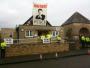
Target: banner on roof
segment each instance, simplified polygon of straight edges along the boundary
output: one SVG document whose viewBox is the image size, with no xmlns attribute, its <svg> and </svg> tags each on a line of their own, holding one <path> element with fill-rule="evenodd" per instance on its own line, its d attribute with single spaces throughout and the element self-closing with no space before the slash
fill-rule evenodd
<svg viewBox="0 0 90 68">
<path fill-rule="evenodd" d="M 33 25 L 44 25 L 45 27 L 46 23 L 47 13 L 47 4 L 35 4 L 34 2 L 33 7 Z"/>
</svg>

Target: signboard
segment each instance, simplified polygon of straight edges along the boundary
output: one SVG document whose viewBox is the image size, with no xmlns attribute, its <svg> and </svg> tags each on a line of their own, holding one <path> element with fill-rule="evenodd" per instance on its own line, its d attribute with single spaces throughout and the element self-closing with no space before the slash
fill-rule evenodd
<svg viewBox="0 0 90 68">
<path fill-rule="evenodd" d="M 33 6 L 33 25 L 44 25 L 45 27 L 46 23 L 47 13 L 47 4 L 42 4 L 34 3 Z"/>
<path fill-rule="evenodd" d="M 46 38 L 44 40 L 43 38 L 43 43 L 50 43 L 50 39 Z"/>
<path fill-rule="evenodd" d="M 7 44 L 13 44 L 13 39 L 11 38 L 4 38 L 4 40 L 6 43 Z"/>
</svg>

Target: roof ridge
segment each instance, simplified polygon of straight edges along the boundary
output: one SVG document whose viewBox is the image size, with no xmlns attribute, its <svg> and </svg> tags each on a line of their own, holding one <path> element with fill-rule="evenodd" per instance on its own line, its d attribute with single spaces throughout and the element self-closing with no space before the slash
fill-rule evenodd
<svg viewBox="0 0 90 68">
<path fill-rule="evenodd" d="M 90 20 L 88 19 L 80 13 L 78 12 L 76 12 L 72 14 L 71 17 L 68 18 L 64 24 L 61 25 L 65 25 L 75 23 L 90 23 Z"/>
</svg>

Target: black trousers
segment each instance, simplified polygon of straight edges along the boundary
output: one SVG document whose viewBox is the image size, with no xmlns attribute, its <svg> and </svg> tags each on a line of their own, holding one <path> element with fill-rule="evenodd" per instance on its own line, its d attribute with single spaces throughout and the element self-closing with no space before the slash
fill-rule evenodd
<svg viewBox="0 0 90 68">
<path fill-rule="evenodd" d="M 5 58 L 5 49 L 0 49 L 0 57 L 1 59 Z"/>
<path fill-rule="evenodd" d="M 81 44 L 83 49 L 84 48 L 85 48 L 86 43 L 82 41 Z"/>
</svg>

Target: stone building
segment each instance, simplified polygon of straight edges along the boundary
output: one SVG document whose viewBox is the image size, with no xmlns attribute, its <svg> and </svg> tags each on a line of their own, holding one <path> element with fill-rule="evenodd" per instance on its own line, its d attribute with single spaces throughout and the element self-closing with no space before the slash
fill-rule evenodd
<svg viewBox="0 0 90 68">
<path fill-rule="evenodd" d="M 66 22 L 61 25 L 62 28 L 63 26 L 64 32 L 64 36 L 67 37 L 65 36 L 69 35 L 75 38 L 79 38 L 78 37 L 80 34 L 87 35 L 89 34 L 90 36 L 90 20 L 85 17 L 81 14 L 77 12 L 75 12 Z"/>
<path fill-rule="evenodd" d="M 45 26 L 41 25 L 33 25 L 33 16 L 28 19 L 24 24 L 19 25 L 16 29 L 10 28 L 1 28 L 1 32 L 0 30 L 1 36 L 3 38 L 8 38 L 12 36 L 12 38 L 18 40 L 19 43 L 34 43 L 41 42 L 40 36 L 44 35 L 51 34 L 52 36 L 51 42 L 56 41 L 56 36 L 59 35 L 63 38 L 61 39 L 67 39 L 68 36 L 69 38 L 70 39 L 75 38 L 73 39 L 78 39 L 79 35 L 81 34 L 85 35 L 89 35 L 90 33 L 90 20 L 89 20 L 81 14 L 77 12 L 75 12 L 67 21 L 60 26 L 53 26 L 49 23 L 51 22 L 46 21 L 46 25 Z"/>
<path fill-rule="evenodd" d="M 41 37 L 43 35 L 47 36 L 45 35 L 50 34 L 51 35 L 53 39 L 50 40 L 55 40 L 56 36 L 59 35 L 60 27 L 58 26 L 53 26 L 47 21 L 46 20 L 46 25 L 33 25 L 33 16 L 29 18 L 24 24 L 20 25 L 19 26 L 17 30 L 17 34 L 18 32 L 17 36 L 18 34 L 19 43 L 36 43 L 41 42 L 40 36 Z"/>
<path fill-rule="evenodd" d="M 87 18 L 80 14 L 80 13 L 77 12 L 75 13 L 64 23 L 60 26 L 52 26 L 47 20 L 46 26 L 38 25 L 33 25 L 33 17 L 29 18 L 24 24 L 20 25 L 19 26 L 16 30 L 17 32 L 17 39 L 19 39 L 19 41 L 17 41 L 21 44 L 16 44 L 16 46 L 11 46 L 11 47 L 7 49 L 7 57 L 15 56 L 26 55 L 41 54 L 47 54 L 56 53 L 60 53 L 66 51 L 77 49 L 80 49 L 80 46 L 79 41 L 76 41 L 75 44 L 68 44 L 67 42 L 60 44 L 56 44 L 58 43 L 52 44 L 52 43 L 56 41 L 56 35 L 58 35 L 58 34 L 62 36 L 63 40 L 64 39 L 66 38 L 66 40 L 68 35 L 68 39 L 69 39 L 71 43 L 72 39 L 76 40 L 74 39 L 78 40 L 80 34 L 86 35 L 90 34 L 89 31 L 90 33 L 90 22 Z M 46 34 L 51 34 L 52 36 L 51 41 L 50 39 L 51 43 L 49 44 L 41 44 L 42 42 L 40 38 L 41 35 L 48 35 Z M 25 43 L 23 44 L 20 43 Z M 32 44 L 29 43 L 34 43 Z M 10 52 L 12 51 L 13 53 Z M 40 45 L 39 43 L 40 41 Z M 27 43 L 29 44 L 26 44 Z M 36 43 L 38 44 L 35 44 Z M 36 45 L 33 45 L 34 44 Z M 45 46 L 42 46 L 43 45 Z"/>
<path fill-rule="evenodd" d="M 66 22 L 61 25 L 62 29 L 63 27 L 64 35 L 63 36 L 66 41 L 68 41 L 69 45 L 69 48 L 72 49 L 72 50 L 77 48 L 77 49 L 81 47 L 80 40 L 79 39 L 79 35 L 90 36 L 90 20 L 85 17 L 81 14 L 77 12 L 75 12 Z"/>
<path fill-rule="evenodd" d="M 78 49 L 80 44 L 77 42 L 75 43 L 75 47 L 73 43 L 72 45 L 74 46 L 69 45 L 67 42 L 60 44 L 62 43 L 58 44 L 56 43 L 57 39 L 56 40 L 57 35 L 61 35 L 62 39 L 67 39 L 67 35 L 68 37 L 68 38 L 70 41 L 70 43 L 72 39 L 76 40 L 74 39 L 78 40 L 80 34 L 87 35 L 89 35 L 90 33 L 90 20 L 89 20 L 85 17 L 79 13 L 77 12 L 75 13 L 64 23 L 60 26 L 53 26 L 47 21 L 45 26 L 41 25 L 33 25 L 33 17 L 29 18 L 24 24 L 20 25 L 15 29 L 13 31 L 17 33 L 15 33 L 16 35 L 16 39 L 18 39 L 18 43 L 21 43 L 19 44 L 14 44 L 14 46 L 12 45 L 8 48 L 6 50 L 6 57 L 20 56 L 31 55 L 39 55 L 43 54 L 44 57 L 44 54 L 53 54 L 55 57 L 55 53 L 56 54 L 60 55 L 58 54 L 62 52 L 69 51 L 71 48 L 72 50 L 77 48 Z M 45 35 L 50 34 L 52 36 L 50 42 L 50 44 L 42 44 L 41 36 L 43 35 L 47 36 Z M 10 32 L 9 30 L 8 36 L 9 38 L 10 36 L 11 30 Z M 5 32 L 5 31 L 4 29 L 1 33 Z M 7 30 L 8 32 L 8 29 L 6 29 Z M 4 36 L 3 38 L 5 38 Z M 30 44 L 31 43 L 33 44 Z M 55 44 L 52 44 L 53 43 Z"/>
</svg>

